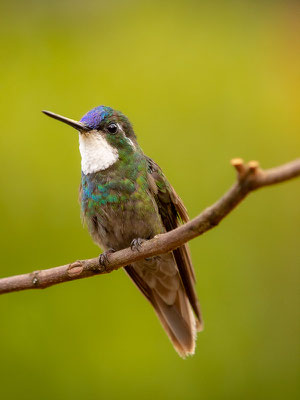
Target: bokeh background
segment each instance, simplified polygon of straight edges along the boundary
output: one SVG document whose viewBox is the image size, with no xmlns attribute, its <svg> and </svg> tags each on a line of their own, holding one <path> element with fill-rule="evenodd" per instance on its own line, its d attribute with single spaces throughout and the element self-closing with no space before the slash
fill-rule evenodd
<svg viewBox="0 0 300 400">
<path fill-rule="evenodd" d="M 104 104 L 120 109 L 131 118 L 143 150 L 158 162 L 184 201 L 192 217 L 219 198 L 235 179 L 230 158 L 258 159 L 266 169 L 299 157 L 300 54 L 299 50 L 300 2 L 284 1 L 89 1 L 17 1 L 1 2 L 0 23 L 1 54 L 0 73 L 1 118 L 0 152 L 1 276 L 24 273 L 98 255 L 99 251 L 81 224 L 77 199 L 80 174 L 80 160 L 76 133 L 71 128 L 45 117 L 39 110 L 46 109 L 77 119 L 94 106 Z M 215 229 L 190 243 L 198 282 L 197 287 L 205 320 L 205 331 L 198 336 L 196 356 L 182 361 L 175 353 L 150 306 L 122 271 L 103 276 L 59 285 L 43 291 L 29 291 L 1 296 L 0 303 L 0 376 L 1 399 L 296 399 L 300 395 L 299 380 L 300 332 L 299 315 L 300 217 L 299 208 L 300 184 L 295 180 L 255 192 Z"/>
</svg>

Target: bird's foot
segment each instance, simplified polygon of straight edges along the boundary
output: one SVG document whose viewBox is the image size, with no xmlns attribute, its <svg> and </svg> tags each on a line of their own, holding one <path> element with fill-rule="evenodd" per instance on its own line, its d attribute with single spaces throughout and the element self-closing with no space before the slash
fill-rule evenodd
<svg viewBox="0 0 300 400">
<path fill-rule="evenodd" d="M 137 238 L 133 239 L 130 245 L 132 251 L 140 251 L 141 245 L 147 240 L 140 238 Z"/>
<path fill-rule="evenodd" d="M 115 250 L 111 248 L 112 249 L 109 249 L 101 254 L 100 253 L 99 260 L 99 264 L 101 267 L 105 267 L 109 264 L 108 255 L 113 253 L 117 251 Z"/>
</svg>

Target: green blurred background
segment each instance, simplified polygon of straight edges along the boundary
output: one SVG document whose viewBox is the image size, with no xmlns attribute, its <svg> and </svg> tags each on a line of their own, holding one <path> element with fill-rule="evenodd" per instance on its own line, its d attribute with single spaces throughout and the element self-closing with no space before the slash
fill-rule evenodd
<svg viewBox="0 0 300 400">
<path fill-rule="evenodd" d="M 90 109 L 101 104 L 109 105 L 125 112 L 134 124 L 142 149 L 159 163 L 185 203 L 192 218 L 220 197 L 235 179 L 230 158 L 258 159 L 266 169 L 299 157 L 300 2 L 282 1 L 167 1 L 163 2 L 105 1 L 1 1 L 1 57 L 0 70 L 1 122 L 0 149 L 1 255 L 0 276 L 6 276 L 59 265 L 78 259 L 97 256 L 99 251 L 81 224 L 77 199 L 80 170 L 78 140 L 73 130 L 42 115 L 40 110 L 47 109 L 77 119 Z M 299 380 L 300 332 L 299 315 L 300 217 L 299 208 L 300 186 L 296 180 L 254 193 L 217 228 L 190 243 L 198 282 L 197 286 L 205 321 L 205 331 L 198 336 L 196 356 L 182 361 L 175 353 L 151 308 L 122 271 L 103 276 L 55 286 L 44 291 L 29 291 L 2 296 L 0 300 L 0 377 L 1 399 L 297 399 L 300 394 Z"/>
</svg>

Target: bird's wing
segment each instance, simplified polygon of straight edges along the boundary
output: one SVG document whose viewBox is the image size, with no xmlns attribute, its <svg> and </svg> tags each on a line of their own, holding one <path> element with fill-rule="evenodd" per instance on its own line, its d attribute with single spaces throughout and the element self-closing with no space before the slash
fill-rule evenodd
<svg viewBox="0 0 300 400">
<path fill-rule="evenodd" d="M 147 156 L 148 170 L 148 179 L 150 190 L 156 201 L 161 218 L 167 232 L 168 231 L 173 230 L 181 224 L 181 222 L 186 223 L 189 219 L 186 209 L 182 201 L 173 188 L 169 183 L 158 165 L 151 159 Z M 177 249 L 173 250 L 174 255 L 182 282 L 190 303 L 198 319 L 198 329 L 201 330 L 201 314 L 200 307 L 194 285 L 195 285 L 195 276 L 191 260 L 188 244 L 185 244 Z"/>
</svg>

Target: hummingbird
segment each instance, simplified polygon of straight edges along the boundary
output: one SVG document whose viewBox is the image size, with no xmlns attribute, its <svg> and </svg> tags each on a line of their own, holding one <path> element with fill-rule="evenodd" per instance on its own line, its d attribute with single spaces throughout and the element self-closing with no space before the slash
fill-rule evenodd
<svg viewBox="0 0 300 400">
<path fill-rule="evenodd" d="M 47 115 L 75 128 L 79 134 L 79 148 L 81 155 L 81 171 L 80 200 L 82 217 L 94 242 L 104 251 L 99 258 L 99 263 L 104 266 L 108 260 L 108 254 L 131 246 L 131 250 L 138 250 L 144 241 L 171 230 L 188 221 L 188 214 L 182 201 L 166 178 L 161 169 L 152 159 L 145 155 L 140 147 L 129 119 L 121 112 L 103 105 L 90 110 L 78 121 L 47 111 L 42 111 Z M 124 268 L 131 279 L 153 307 L 162 325 L 178 354 L 183 357 L 194 354 L 197 331 L 201 331 L 203 326 L 199 303 L 195 289 L 195 277 L 188 245 L 185 244 L 171 252 L 132 263 Z"/>
</svg>

